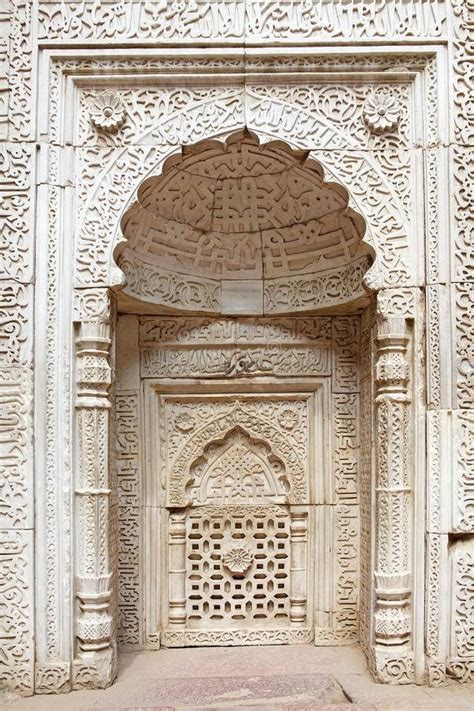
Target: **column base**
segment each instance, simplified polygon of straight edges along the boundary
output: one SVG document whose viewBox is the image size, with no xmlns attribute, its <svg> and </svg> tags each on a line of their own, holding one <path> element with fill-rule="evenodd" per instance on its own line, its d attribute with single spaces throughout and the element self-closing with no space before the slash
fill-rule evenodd
<svg viewBox="0 0 474 711">
<path fill-rule="evenodd" d="M 71 690 L 71 666 L 70 662 L 58 662 L 41 665 L 36 665 L 35 674 L 35 694 L 56 694 L 69 693 Z"/>
<path fill-rule="evenodd" d="M 427 678 L 429 686 L 433 687 L 442 685 L 446 680 L 446 665 L 445 661 L 432 658 L 428 658 L 426 662 L 426 666 Z"/>
<path fill-rule="evenodd" d="M 115 647 L 110 647 L 107 649 L 90 653 L 85 653 L 74 660 L 72 664 L 72 690 L 85 689 L 102 689 L 111 685 L 115 679 L 117 672 L 117 652 Z"/>
<path fill-rule="evenodd" d="M 385 649 L 377 645 L 372 652 L 369 666 L 372 674 L 376 681 L 387 684 L 416 684 L 414 661 L 414 655 L 411 650 L 391 648 Z"/>
</svg>

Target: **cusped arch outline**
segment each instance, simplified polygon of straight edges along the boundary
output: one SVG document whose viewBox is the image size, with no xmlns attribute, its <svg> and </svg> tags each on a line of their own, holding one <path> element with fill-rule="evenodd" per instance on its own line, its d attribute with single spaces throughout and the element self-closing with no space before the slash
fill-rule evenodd
<svg viewBox="0 0 474 711">
<path fill-rule="evenodd" d="M 364 241 L 365 219 L 348 206 L 349 197 L 346 189 L 338 183 L 325 181 L 323 167 L 304 150 L 295 150 L 282 141 L 260 142 L 256 135 L 245 129 L 231 134 L 225 141 L 207 140 L 185 147 L 165 161 L 162 172 L 147 179 L 139 187 L 137 200 L 124 215 L 122 225 L 125 240 L 114 254 L 126 276 L 125 295 L 167 308 L 223 314 L 237 282 L 259 291 L 261 302 L 251 306 L 262 310 L 250 312 L 272 314 L 329 308 L 367 298 L 362 280 L 372 261 L 373 249 Z"/>
<path fill-rule="evenodd" d="M 236 425 L 219 439 L 210 441 L 196 457 L 189 470 L 189 478 L 185 484 L 185 488 L 190 504 L 209 504 L 207 497 L 203 495 L 207 488 L 211 473 L 214 467 L 219 464 L 234 447 L 240 445 L 244 452 L 252 457 L 255 462 L 260 464 L 261 471 L 265 474 L 265 481 L 268 491 L 263 495 L 257 495 L 258 499 L 250 503 L 286 503 L 291 487 L 283 460 L 275 454 L 270 443 L 266 439 L 252 437 L 242 426 Z M 228 501 L 212 501 L 213 504 L 232 504 L 239 503 L 237 499 Z M 262 482 L 254 481 L 253 485 L 258 486 Z M 249 473 L 250 479 L 254 479 L 254 473 Z M 240 498 L 247 498 L 243 494 Z M 194 496 L 198 495 L 197 502 Z M 238 463 L 240 466 L 240 454 Z"/>
<path fill-rule="evenodd" d="M 296 450 L 288 436 L 281 432 L 272 422 L 254 415 L 238 404 L 235 408 L 192 433 L 188 440 L 172 465 L 169 480 L 167 506 L 172 507 L 183 507 L 187 505 L 186 488 L 190 470 L 197 457 L 196 452 L 202 453 L 210 442 L 222 440 L 231 431 L 239 427 L 255 440 L 272 441 L 272 453 L 283 462 L 290 489 L 288 496 L 288 503 L 294 504 L 308 503 L 308 494 L 305 464 L 302 460 L 301 453 Z"/>
<path fill-rule="evenodd" d="M 162 172 L 164 162 L 180 148 L 177 144 L 166 146 L 141 145 L 119 149 L 111 161 L 98 174 L 81 211 L 75 257 L 75 283 L 77 287 L 98 286 L 121 288 L 124 283 L 124 276 L 115 261 L 115 255 L 123 240 L 121 225 L 123 216 L 136 200 L 139 187 L 148 178 Z M 401 278 L 397 277 L 398 283 L 409 283 L 411 275 L 405 256 L 408 252 L 408 236 L 405 227 L 400 224 L 400 207 L 396 191 L 390 187 L 390 180 L 381 175 L 382 171 L 373 165 L 366 165 L 366 189 L 355 192 L 351 189 L 353 160 L 366 163 L 366 151 L 352 149 L 349 156 L 342 156 L 346 165 L 339 165 L 337 169 L 329 159 L 332 152 L 318 156 L 318 161 L 327 175 L 334 176 L 338 183 L 346 189 L 349 197 L 348 206 L 361 215 L 367 224 L 364 241 L 372 247 L 375 253 L 375 260 L 365 276 L 365 282 L 370 289 L 378 289 L 393 282 L 393 266 L 399 265 Z M 192 141 L 224 139 L 242 127 L 241 118 L 217 114 L 213 135 L 204 135 L 195 130 Z M 260 138 L 271 138 L 282 141 L 296 149 L 300 148 L 301 140 L 287 131 L 282 135 L 277 131 L 265 132 L 249 123 L 249 128 Z M 380 224 L 374 205 L 383 205 L 386 218 L 398 227 L 394 240 L 389 239 L 386 224 Z M 176 112 L 168 121 L 178 124 L 189 109 L 188 107 L 181 112 Z M 338 134 L 338 127 L 334 127 L 334 133 Z"/>
</svg>

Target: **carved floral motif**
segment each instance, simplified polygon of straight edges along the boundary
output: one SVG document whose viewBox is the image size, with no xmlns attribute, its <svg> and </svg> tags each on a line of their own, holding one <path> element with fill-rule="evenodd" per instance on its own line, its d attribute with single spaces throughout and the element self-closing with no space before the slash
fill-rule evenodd
<svg viewBox="0 0 474 711">
<path fill-rule="evenodd" d="M 126 113 L 122 102 L 118 96 L 113 92 L 109 91 L 105 91 L 95 97 L 89 106 L 89 111 L 91 123 L 98 129 L 103 131 L 112 133 L 117 131 L 125 120 Z"/>
<path fill-rule="evenodd" d="M 297 413 L 290 409 L 284 409 L 278 416 L 278 421 L 281 427 L 286 430 L 292 430 L 297 424 L 299 420 Z"/>
<path fill-rule="evenodd" d="M 243 546 L 237 546 L 228 549 L 222 556 L 222 563 L 228 568 L 231 573 L 235 575 L 239 574 L 240 575 L 245 573 L 251 565 L 254 557 L 249 547 Z"/>
<path fill-rule="evenodd" d="M 395 97 L 385 94 L 375 93 L 368 97 L 364 105 L 363 112 L 364 119 L 371 131 L 376 134 L 381 134 L 392 131 L 398 126 L 400 115 L 400 107 Z"/>
</svg>

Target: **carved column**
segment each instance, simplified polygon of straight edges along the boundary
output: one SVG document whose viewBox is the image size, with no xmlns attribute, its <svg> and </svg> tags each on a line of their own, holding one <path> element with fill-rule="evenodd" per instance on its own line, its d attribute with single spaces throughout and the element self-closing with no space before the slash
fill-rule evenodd
<svg viewBox="0 0 474 711">
<path fill-rule="evenodd" d="M 391 317 L 379 320 L 377 333 L 376 394 L 376 511 L 375 591 L 376 600 L 374 672 L 379 680 L 387 683 L 408 683 L 414 680 L 412 641 L 411 591 L 412 587 L 411 565 L 412 509 L 411 454 L 411 400 L 409 392 L 410 367 L 407 357 L 409 338 L 406 318 Z"/>
<path fill-rule="evenodd" d="M 290 570 L 290 620 L 293 625 L 298 626 L 303 626 L 306 624 L 307 612 L 307 564 L 306 560 L 307 546 L 307 512 L 296 509 L 292 509 L 291 513 L 290 534 L 291 565 Z"/>
<path fill-rule="evenodd" d="M 170 514 L 169 527 L 169 611 L 168 615 L 169 623 L 173 628 L 184 626 L 186 621 L 186 517 L 186 511 L 178 511 Z"/>
<path fill-rule="evenodd" d="M 76 633 L 76 655 L 73 667 L 73 688 L 85 686 L 105 687 L 112 682 L 115 675 L 115 644 L 112 638 L 111 542 L 109 534 L 110 500 L 108 451 L 109 445 L 109 410 L 111 405 L 108 394 L 111 381 L 111 371 L 108 360 L 111 342 L 109 318 L 110 306 L 106 290 L 88 290 L 78 295 L 76 303 L 76 317 L 79 321 L 76 342 L 76 424 L 77 458 L 75 519 L 76 523 L 76 575 L 75 580 L 77 604 Z"/>
</svg>

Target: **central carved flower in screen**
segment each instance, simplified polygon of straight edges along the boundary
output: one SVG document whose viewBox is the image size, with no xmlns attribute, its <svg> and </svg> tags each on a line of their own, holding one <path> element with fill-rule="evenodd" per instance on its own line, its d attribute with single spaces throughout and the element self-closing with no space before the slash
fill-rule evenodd
<svg viewBox="0 0 474 711">
<path fill-rule="evenodd" d="M 253 555 L 249 548 L 245 546 L 236 546 L 227 550 L 222 557 L 222 561 L 225 567 L 233 574 L 244 574 L 250 567 L 253 561 Z"/>
</svg>

